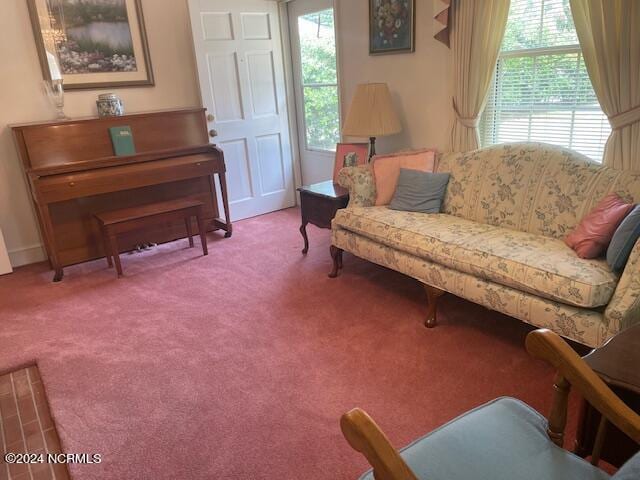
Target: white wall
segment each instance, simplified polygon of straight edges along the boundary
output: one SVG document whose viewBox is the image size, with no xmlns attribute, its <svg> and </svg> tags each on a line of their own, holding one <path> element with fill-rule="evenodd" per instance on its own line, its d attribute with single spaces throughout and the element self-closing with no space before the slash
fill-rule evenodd
<svg viewBox="0 0 640 480">
<path fill-rule="evenodd" d="M 0 29 L 3 39 L 0 43 L 0 56 L 5 59 L 0 70 L 0 203 L 0 225 L 14 266 L 44 259 L 37 223 L 30 201 L 27 188 L 8 124 L 53 119 L 55 114 L 43 93 L 41 85 L 42 77 L 27 8 L 27 0 L 2 0 L 0 7 Z M 200 102 L 186 0 L 143 0 L 143 9 L 156 85 L 152 87 L 144 87 L 114 90 L 124 101 L 126 110 L 131 112 L 180 107 L 198 106 Z M 65 95 L 65 113 L 71 117 L 95 115 L 95 98 L 105 91 L 92 91 L 70 92 Z"/>
<path fill-rule="evenodd" d="M 370 57 L 368 43 L 368 0 L 336 0 L 342 89 L 343 119 L 357 84 L 364 82 L 388 82 L 404 127 L 402 134 L 379 140 L 378 153 L 395 151 L 410 148 L 434 147 L 444 151 L 448 147 L 453 116 L 451 102 L 453 92 L 452 81 L 451 54 L 450 49 L 433 38 L 433 0 L 416 0 L 416 51 L 412 54 L 393 54 Z"/>
</svg>

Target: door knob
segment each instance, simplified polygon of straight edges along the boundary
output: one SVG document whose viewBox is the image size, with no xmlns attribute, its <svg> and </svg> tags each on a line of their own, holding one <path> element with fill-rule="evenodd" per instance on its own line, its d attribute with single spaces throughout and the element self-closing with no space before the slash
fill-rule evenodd
<svg viewBox="0 0 640 480">
<path fill-rule="evenodd" d="M 216 119 L 215 118 L 213 114 L 208 114 L 206 117 L 207 121 L 212 122 Z"/>
<path fill-rule="evenodd" d="M 213 129 L 212 128 L 209 132 L 209 136 L 213 138 L 217 136 L 218 134 L 217 130 Z"/>
</svg>

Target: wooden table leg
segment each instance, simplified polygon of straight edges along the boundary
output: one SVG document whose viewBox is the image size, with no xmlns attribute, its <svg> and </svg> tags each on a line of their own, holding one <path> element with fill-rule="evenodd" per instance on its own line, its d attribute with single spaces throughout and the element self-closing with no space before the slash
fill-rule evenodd
<svg viewBox="0 0 640 480">
<path fill-rule="evenodd" d="M 193 235 L 191 221 L 191 217 L 187 217 L 189 218 L 185 218 L 185 225 L 188 237 L 190 247 L 194 247 Z"/>
<path fill-rule="evenodd" d="M 308 222 L 306 219 L 303 219 L 302 224 L 300 228 L 300 232 L 303 238 L 304 242 L 304 247 L 302 251 L 303 254 L 307 254 L 309 249 L 309 243 L 307 234 L 306 229 Z"/>
<path fill-rule="evenodd" d="M 115 265 L 118 278 L 119 276 L 120 278 L 123 274 L 118 247 L 116 235 L 109 235 L 109 248 L 113 258 Z"/>
<path fill-rule="evenodd" d="M 206 235 L 206 231 L 202 217 L 202 209 L 203 208 L 199 207 L 196 216 L 198 225 L 199 233 L 201 240 L 203 255 L 208 255 L 208 249 Z"/>
</svg>

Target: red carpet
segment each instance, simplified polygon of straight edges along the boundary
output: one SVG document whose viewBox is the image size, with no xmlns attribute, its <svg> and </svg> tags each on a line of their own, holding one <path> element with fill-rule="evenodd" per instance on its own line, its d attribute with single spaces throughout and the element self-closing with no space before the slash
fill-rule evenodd
<svg viewBox="0 0 640 480">
<path fill-rule="evenodd" d="M 363 472 L 367 465 L 342 439 L 338 423 L 341 414 L 356 405 L 366 409 L 380 424 L 398 447 L 466 410 L 500 395 L 515 396 L 546 412 L 551 398 L 551 371 L 523 352 L 524 324 L 452 297 L 443 298 L 439 327 L 429 331 L 422 326 L 426 298 L 417 281 L 346 255 L 344 273 L 337 280 L 330 280 L 329 231 L 309 227 L 311 246 L 308 256 L 300 255 L 299 211 L 289 210 L 237 223 L 231 240 L 214 233 L 209 236 L 210 256 L 202 257 L 198 247 L 189 250 L 185 239 L 140 255 L 123 255 L 125 278 L 118 280 L 103 260 L 67 269 L 63 283 L 51 284 L 51 273 L 45 264 L 26 267 L 0 279 L 0 372 L 37 360 L 64 450 L 76 453 L 102 453 L 102 465 L 71 465 L 72 477 L 83 479 L 351 479 Z"/>
</svg>

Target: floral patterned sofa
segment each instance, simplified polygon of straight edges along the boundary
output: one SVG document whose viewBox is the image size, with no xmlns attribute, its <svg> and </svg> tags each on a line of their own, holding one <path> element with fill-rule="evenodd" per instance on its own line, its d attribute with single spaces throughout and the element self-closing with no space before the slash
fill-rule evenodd
<svg viewBox="0 0 640 480">
<path fill-rule="evenodd" d="M 437 171 L 451 173 L 441 215 L 394 211 L 384 206 L 375 206 L 375 183 L 370 166 L 346 168 L 340 172 L 340 183 L 351 190 L 349 207 L 338 212 L 332 224 L 332 252 L 335 277 L 342 266 L 342 250 L 408 275 L 425 284 L 430 302 L 430 314 L 435 319 L 435 301 L 440 293 L 447 292 L 517 318 L 534 326 L 548 328 L 567 338 L 592 347 L 598 347 L 615 334 L 640 320 L 640 241 L 636 245 L 624 271 L 620 276 L 611 271 L 604 259 L 581 260 L 562 240 L 607 193 L 616 192 L 625 198 L 640 201 L 640 173 L 621 172 L 602 166 L 575 152 L 546 144 L 523 143 L 500 145 L 465 153 L 444 154 L 438 158 Z"/>
</svg>

